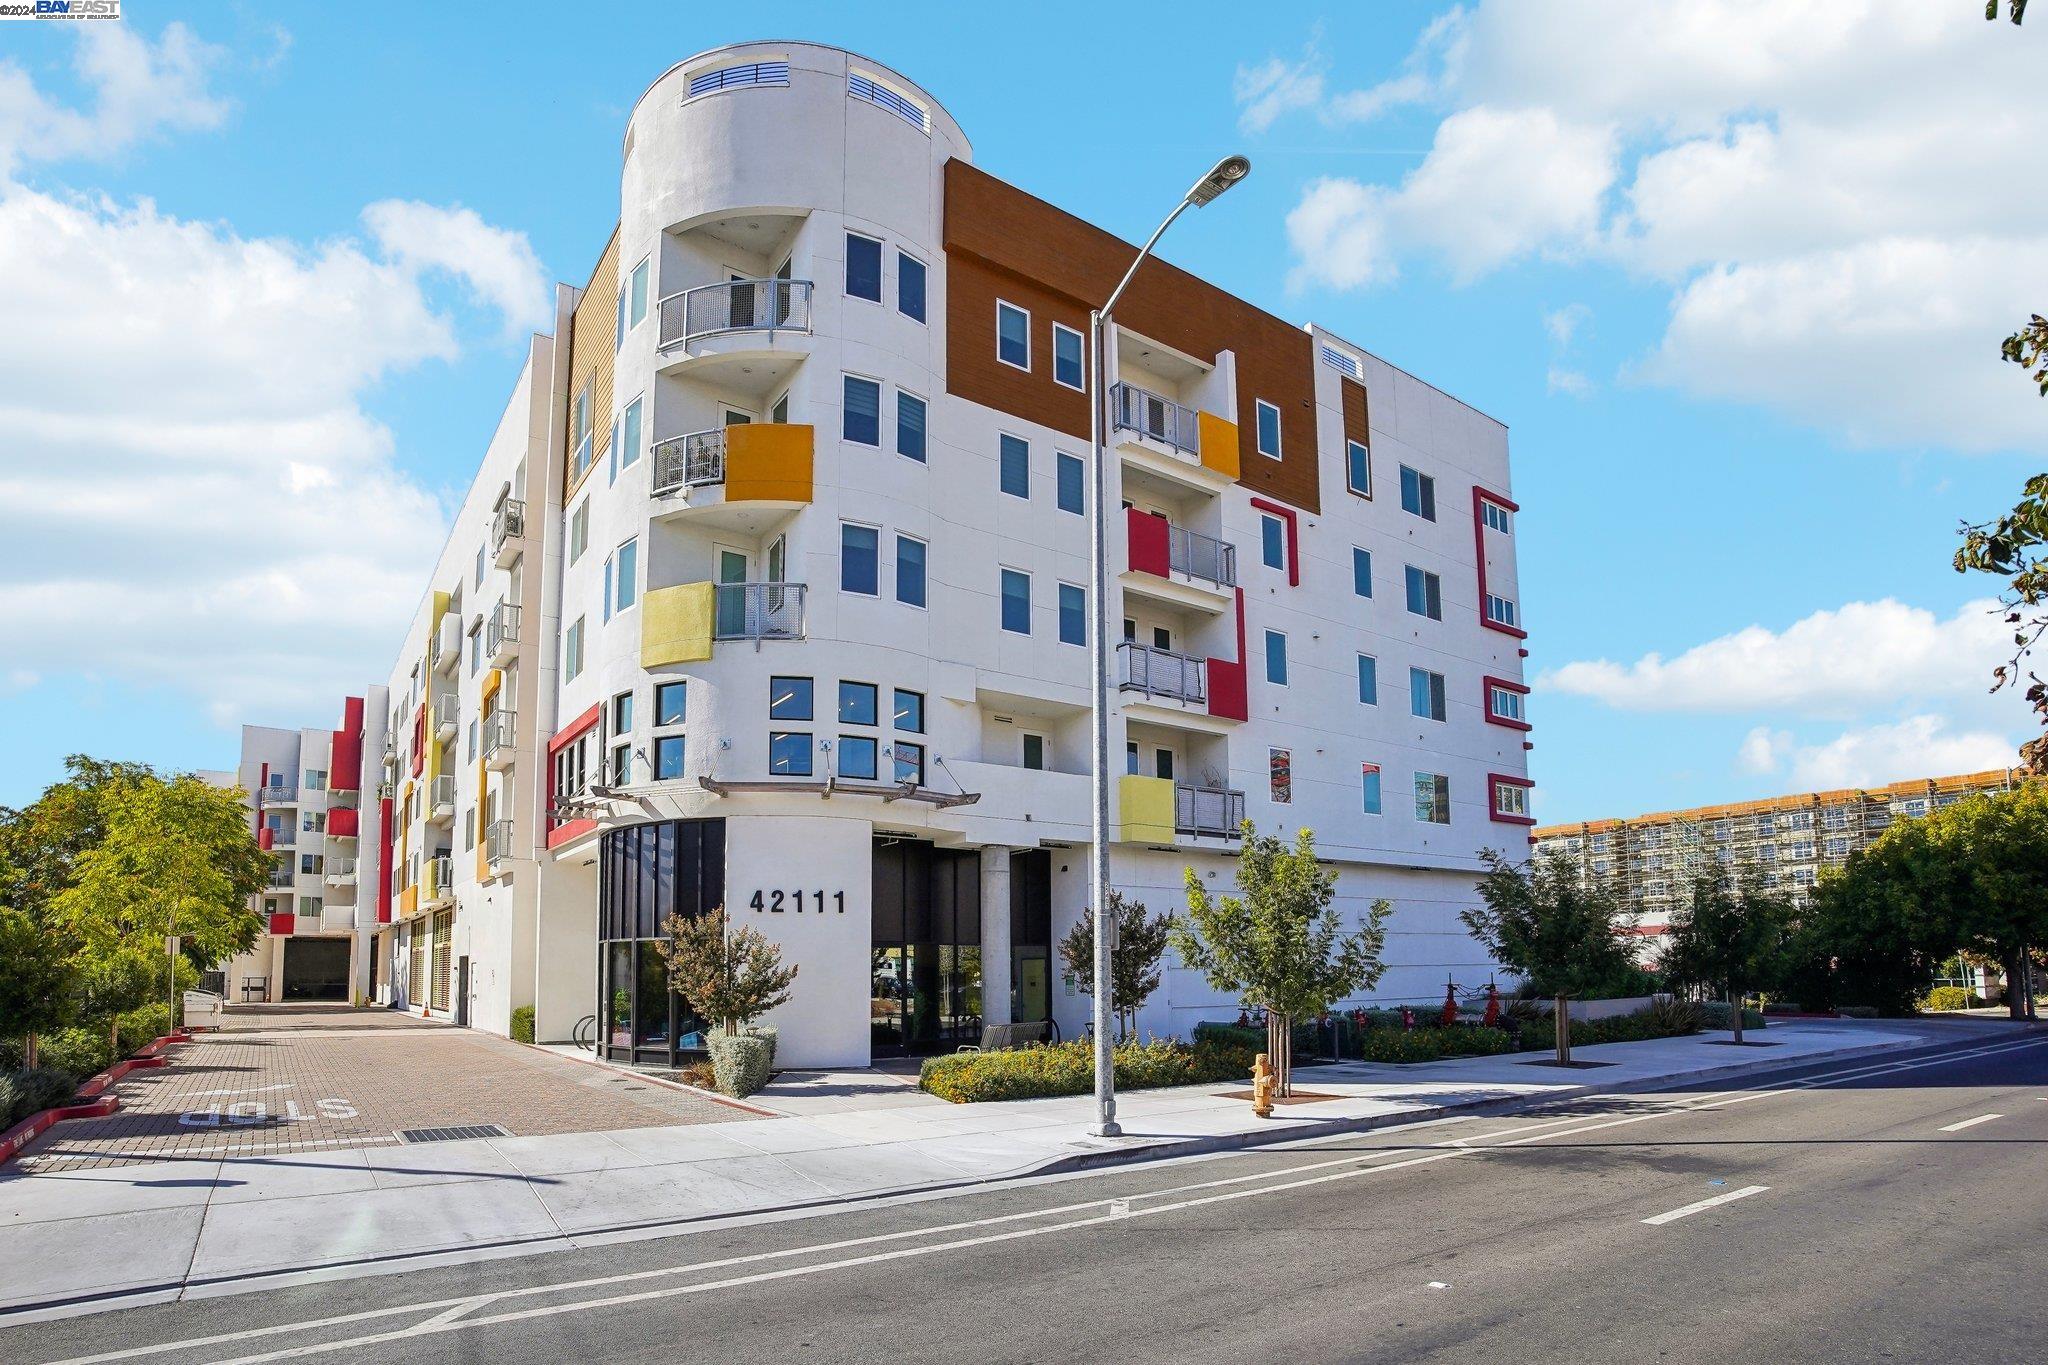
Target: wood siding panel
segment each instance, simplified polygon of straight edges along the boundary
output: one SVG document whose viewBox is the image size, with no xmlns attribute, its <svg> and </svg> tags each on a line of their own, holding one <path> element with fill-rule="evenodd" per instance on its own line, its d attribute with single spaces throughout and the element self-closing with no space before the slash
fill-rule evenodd
<svg viewBox="0 0 2048 1365">
<path fill-rule="evenodd" d="M 1340 402 L 1344 437 L 1348 442 L 1355 441 L 1370 448 L 1368 396 L 1364 385 L 1347 377 L 1340 377 Z"/>
<path fill-rule="evenodd" d="M 948 390 L 962 397 L 1085 438 L 1088 417 L 1085 397 L 1053 383 L 1050 364 L 1051 323 L 1056 320 L 1084 330 L 1090 305 L 1108 297 L 1137 248 L 955 158 L 946 165 L 944 244 L 948 258 Z M 1241 477 L 1246 487 L 1311 512 L 1320 511 L 1311 340 L 1307 332 L 1156 258 L 1141 270 L 1118 309 L 1123 325 L 1206 362 L 1227 349 L 1236 355 Z M 1032 310 L 1032 371 L 1027 375 L 995 359 L 995 301 L 998 296 Z M 1261 397 L 1282 411 L 1282 460 L 1257 454 L 1253 403 Z"/>
<path fill-rule="evenodd" d="M 570 381 L 571 449 L 565 452 L 565 500 L 581 482 L 574 468 L 573 416 L 576 397 L 588 382 L 591 396 L 590 411 L 593 447 L 590 470 L 603 463 L 612 416 L 617 297 L 619 285 L 619 241 L 616 227 L 574 310 L 571 322 Z M 650 311 L 656 307 L 650 298 Z"/>
</svg>

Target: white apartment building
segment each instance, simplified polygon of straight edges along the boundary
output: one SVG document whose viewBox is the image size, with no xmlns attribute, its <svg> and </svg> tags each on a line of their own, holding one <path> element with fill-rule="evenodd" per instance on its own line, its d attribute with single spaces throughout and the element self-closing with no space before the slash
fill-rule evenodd
<svg viewBox="0 0 2048 1365">
<path fill-rule="evenodd" d="M 352 1001 L 368 996 L 374 961 L 368 937 L 376 909 L 373 894 L 382 857 L 374 807 L 363 803 L 366 744 L 381 745 L 381 699 L 372 688 L 374 710 L 359 696 L 345 699 L 339 728 L 294 730 L 244 725 L 239 766 L 228 783 L 245 791 L 259 846 L 276 856 L 269 882 L 251 904 L 264 917 L 265 930 L 252 950 L 222 965 L 221 990 L 231 1002 Z"/>
<path fill-rule="evenodd" d="M 829 46 L 765 42 L 721 48 L 673 66 L 636 103 L 623 136 L 620 221 L 584 287 L 560 290 L 554 336 L 536 338 L 385 688 L 373 775 L 392 811 L 374 899 L 373 996 L 503 1033 L 531 1006 L 539 1039 L 593 1038 L 614 1059 L 665 1065 L 701 1041 L 703 1022 L 667 990 L 653 942 L 665 917 L 724 906 L 800 968 L 791 1002 L 775 1013 L 784 1065 L 858 1065 L 883 1052 L 949 1049 L 992 1022 L 1044 1020 L 1077 1037 L 1089 1012 L 1053 948 L 1088 906 L 1088 407 L 1082 334 L 1135 248 L 975 168 L 966 136 L 926 90 L 875 62 Z M 1313 828 L 1347 914 L 1394 902 L 1379 1000 L 1440 1000 L 1446 979 L 1477 986 L 1496 969 L 1460 926 L 1484 847 L 1525 855 L 1528 723 L 1506 433 L 1502 425 L 1322 329 L 1292 325 L 1160 261 L 1134 282 L 1107 347 L 1115 704 L 1114 883 L 1158 913 L 1184 905 L 1184 868 L 1228 891 L 1243 817 L 1269 832 Z M 1161 1035 L 1237 1013 L 1196 975 L 1175 966 L 1139 1021 Z"/>
</svg>

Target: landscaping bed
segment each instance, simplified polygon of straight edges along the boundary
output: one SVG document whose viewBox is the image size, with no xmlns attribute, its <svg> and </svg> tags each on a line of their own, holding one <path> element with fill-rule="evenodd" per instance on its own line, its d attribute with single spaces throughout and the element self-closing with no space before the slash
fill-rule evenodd
<svg viewBox="0 0 2048 1365">
<path fill-rule="evenodd" d="M 1092 1040 L 1078 1039 L 1069 1042 L 1002 1051 L 951 1054 L 927 1058 L 920 1069 L 919 1088 L 956 1104 L 1087 1094 L 1094 1089 L 1094 1053 Z M 1203 1041 L 1195 1044 L 1161 1039 L 1121 1044 L 1114 1049 L 1113 1074 L 1118 1090 L 1127 1090 L 1247 1080 L 1255 1055 L 1251 1050 Z"/>
</svg>

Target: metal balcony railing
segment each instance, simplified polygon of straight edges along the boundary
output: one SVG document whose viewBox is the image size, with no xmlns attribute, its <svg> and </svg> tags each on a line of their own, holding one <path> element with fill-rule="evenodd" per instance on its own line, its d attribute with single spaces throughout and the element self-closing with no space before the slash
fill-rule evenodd
<svg viewBox="0 0 2048 1365">
<path fill-rule="evenodd" d="M 272 846 L 276 848 L 287 848 L 296 846 L 296 829 L 290 826 L 286 826 L 272 830 Z"/>
<path fill-rule="evenodd" d="M 799 583 L 733 583 L 715 585 L 714 636 L 720 640 L 795 640 L 804 638 L 806 585 Z"/>
<path fill-rule="evenodd" d="M 1175 818 L 1177 833 L 1216 835 L 1235 837 L 1239 835 L 1245 809 L 1245 793 L 1240 790 L 1207 788 L 1175 784 Z"/>
<path fill-rule="evenodd" d="M 516 743 L 516 714 L 508 710 L 501 710 L 492 713 L 485 721 L 482 740 L 483 754 L 487 763 L 510 760 L 514 754 Z"/>
<path fill-rule="evenodd" d="M 456 779 L 453 774 L 444 774 L 434 778 L 431 787 L 431 808 L 449 807 L 451 811 L 457 799 Z"/>
<path fill-rule="evenodd" d="M 458 709 L 459 705 L 458 695 L 452 688 L 434 695 L 431 712 L 435 728 L 444 742 L 452 736 L 459 723 Z"/>
<path fill-rule="evenodd" d="M 810 331 L 811 324 L 812 281 L 769 278 L 738 280 L 701 286 L 660 299 L 659 346 L 664 349 L 708 336 L 743 331 Z"/>
<path fill-rule="evenodd" d="M 1196 411 L 1155 393 L 1127 383 L 1118 383 L 1112 387 L 1113 426 L 1118 429 L 1134 431 L 1142 436 L 1161 442 L 1189 455 L 1199 455 L 1199 431 Z"/>
<path fill-rule="evenodd" d="M 659 441 L 653 448 L 652 493 L 661 495 L 692 487 L 723 484 L 725 477 L 726 438 L 724 428 L 716 428 Z"/>
<path fill-rule="evenodd" d="M 351 882 L 357 879 L 357 859 L 331 857 L 326 860 L 325 871 L 328 880 L 334 882 Z"/>
<path fill-rule="evenodd" d="M 513 828 L 511 820 L 507 819 L 490 822 L 485 828 L 485 847 L 487 860 L 493 864 L 511 857 Z"/>
<path fill-rule="evenodd" d="M 500 602 L 494 608 L 486 628 L 488 652 L 494 660 L 500 659 L 508 648 L 518 644 L 521 608 L 515 604 Z"/>
<path fill-rule="evenodd" d="M 1174 572 L 1205 580 L 1225 589 L 1236 585 L 1236 546 L 1219 539 L 1177 526 L 1169 526 L 1169 563 Z"/>
<path fill-rule="evenodd" d="M 445 899 L 453 893 L 452 857 L 443 853 L 428 860 L 425 869 L 427 893 L 432 899 Z"/>
<path fill-rule="evenodd" d="M 281 868 L 273 870 L 267 878 L 267 887 L 274 889 L 288 889 L 294 886 L 296 873 L 294 866 L 288 865 Z"/>
<path fill-rule="evenodd" d="M 258 796 L 260 805 L 279 805 L 294 804 L 297 799 L 297 787 L 289 785 L 269 785 L 259 789 Z"/>
<path fill-rule="evenodd" d="M 491 537 L 494 556 L 502 552 L 509 542 L 520 540 L 525 536 L 525 509 L 523 500 L 508 499 L 499 504 L 493 515 Z"/>
<path fill-rule="evenodd" d="M 1118 645 L 1119 689 L 1140 692 L 1149 697 L 1157 697 L 1191 703 L 1204 703 L 1206 699 L 1206 661 L 1201 658 L 1125 640 Z"/>
</svg>

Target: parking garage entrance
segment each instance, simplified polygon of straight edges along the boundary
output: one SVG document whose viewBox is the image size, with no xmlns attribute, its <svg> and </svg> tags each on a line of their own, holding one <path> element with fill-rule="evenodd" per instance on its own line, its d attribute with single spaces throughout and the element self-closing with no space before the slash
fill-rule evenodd
<svg viewBox="0 0 2048 1365">
<path fill-rule="evenodd" d="M 347 1001 L 351 942 L 348 938 L 291 937 L 284 941 L 280 999 L 286 1001 Z"/>
</svg>

